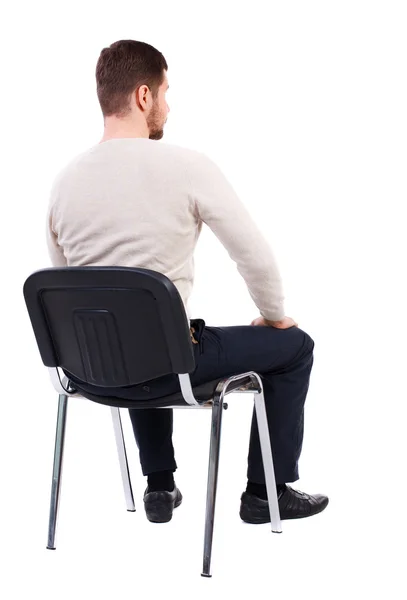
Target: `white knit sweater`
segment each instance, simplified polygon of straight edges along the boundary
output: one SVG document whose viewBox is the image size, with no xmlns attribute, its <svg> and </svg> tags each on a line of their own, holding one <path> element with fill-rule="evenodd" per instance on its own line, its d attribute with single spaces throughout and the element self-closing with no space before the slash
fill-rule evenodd
<svg viewBox="0 0 407 600">
<path fill-rule="evenodd" d="M 146 268 L 163 273 L 175 284 L 182 298 L 189 318 L 188 303 L 194 280 L 194 250 L 204 222 L 214 233 L 226 249 L 246 283 L 250 294 L 261 315 L 270 320 L 279 320 L 285 315 L 282 280 L 272 250 L 234 190 L 217 165 L 204 154 L 190 149 L 145 138 L 116 138 L 98 144 L 72 160 L 56 177 L 52 186 L 47 222 L 47 242 L 53 266 L 122 266 Z"/>
</svg>

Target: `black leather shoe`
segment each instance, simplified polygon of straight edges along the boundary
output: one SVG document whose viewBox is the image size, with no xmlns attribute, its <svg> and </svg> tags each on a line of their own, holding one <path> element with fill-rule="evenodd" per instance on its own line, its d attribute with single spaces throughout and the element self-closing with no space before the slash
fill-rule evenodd
<svg viewBox="0 0 407 600">
<path fill-rule="evenodd" d="M 148 486 L 144 494 L 144 499 L 146 515 L 149 521 L 156 523 L 163 523 L 168 522 L 172 519 L 173 509 L 179 506 L 182 501 L 182 496 L 180 490 L 175 486 L 173 492 L 165 491 L 155 491 L 149 492 Z"/>
<path fill-rule="evenodd" d="M 308 517 L 321 512 L 325 509 L 329 502 L 329 498 L 321 494 L 313 495 L 309 495 L 293 489 L 289 486 L 286 486 L 282 493 L 279 495 L 278 500 L 281 520 L 295 519 Z M 244 492 L 241 497 L 240 516 L 243 521 L 253 524 L 260 524 L 270 522 L 270 516 L 269 512 L 268 501 L 251 494 Z"/>
</svg>

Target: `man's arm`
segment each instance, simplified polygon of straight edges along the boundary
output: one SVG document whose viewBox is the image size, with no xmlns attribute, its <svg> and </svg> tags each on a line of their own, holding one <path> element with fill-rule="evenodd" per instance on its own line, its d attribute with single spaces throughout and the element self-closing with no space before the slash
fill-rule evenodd
<svg viewBox="0 0 407 600">
<path fill-rule="evenodd" d="M 53 267 L 67 267 L 67 261 L 63 252 L 63 249 L 59 246 L 56 234 L 53 230 L 52 221 L 52 212 L 50 209 L 48 212 L 46 224 L 46 239 L 47 243 L 48 251 Z"/>
<path fill-rule="evenodd" d="M 217 165 L 203 153 L 193 153 L 193 159 L 189 164 L 189 178 L 197 216 L 208 225 L 228 252 L 230 257 L 236 264 L 239 272 L 245 281 L 250 295 L 264 318 L 271 321 L 282 320 L 285 314 L 284 307 L 284 297 L 282 280 L 275 257 L 270 246 L 253 220 L 231 185 Z"/>
</svg>

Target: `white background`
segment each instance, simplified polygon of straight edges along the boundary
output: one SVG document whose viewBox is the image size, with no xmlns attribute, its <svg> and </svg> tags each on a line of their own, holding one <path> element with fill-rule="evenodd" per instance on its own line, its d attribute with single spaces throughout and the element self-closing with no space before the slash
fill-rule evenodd
<svg viewBox="0 0 407 600">
<path fill-rule="evenodd" d="M 5 598 L 201 598 L 226 596 L 305 598 L 405 598 L 406 475 L 406 234 L 406 2 L 368 0 L 259 2 L 116 2 L 22 2 L 3 7 L 1 21 L 1 141 L 2 371 L 0 537 L 1 554 L 0 597 Z M 246 482 L 246 460 L 252 402 L 249 396 L 229 396 L 230 411 L 225 412 L 211 581 L 200 578 L 210 414 L 178 410 L 174 437 L 179 468 L 175 478 L 185 497 L 170 524 L 154 526 L 145 519 L 142 498 L 145 486 L 128 417 L 123 413 L 137 512 L 126 513 L 108 407 L 72 400 L 69 406 L 64 474 L 56 552 L 45 550 L 57 400 L 38 354 L 22 296 L 23 281 L 34 270 L 49 266 L 44 233 L 45 213 L 52 179 L 67 161 L 102 139 L 103 123 L 95 91 L 94 70 L 101 49 L 119 39 L 143 40 L 157 47 L 167 59 L 170 90 L 167 95 L 171 110 L 162 142 L 174 143 L 206 152 L 222 168 L 274 249 L 285 282 L 286 310 L 315 341 L 315 360 L 306 407 L 306 426 L 298 489 L 329 494 L 331 503 L 325 512 L 310 519 L 283 522 L 283 535 L 271 535 L 268 525 L 252 527 L 239 521 L 239 501 Z M 208 325 L 248 324 L 259 315 L 236 268 L 212 232 L 205 228 L 196 252 L 196 281 L 191 303 L 193 317 L 203 317 Z"/>
</svg>

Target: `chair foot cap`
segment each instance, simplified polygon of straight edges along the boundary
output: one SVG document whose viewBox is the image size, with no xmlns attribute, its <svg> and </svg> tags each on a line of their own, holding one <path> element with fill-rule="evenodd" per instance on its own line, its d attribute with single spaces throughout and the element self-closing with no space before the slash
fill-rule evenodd
<svg viewBox="0 0 407 600">
<path fill-rule="evenodd" d="M 210 578 L 213 576 L 210 574 L 201 573 L 202 578 L 203 577 Z"/>
<path fill-rule="evenodd" d="M 52 547 L 48 546 L 46 548 L 50 550 L 56 550 L 56 547 Z"/>
</svg>

